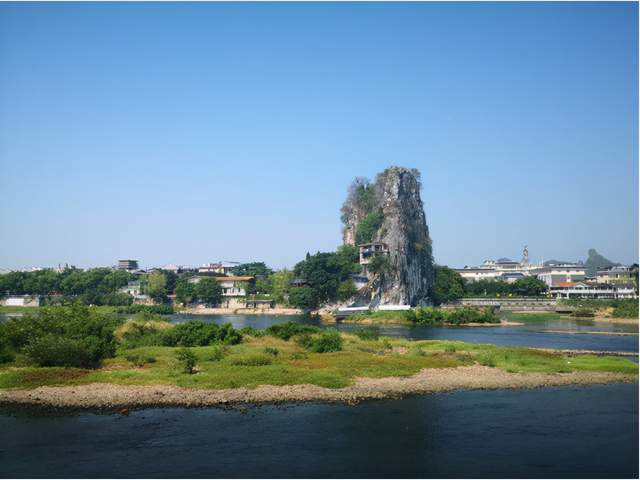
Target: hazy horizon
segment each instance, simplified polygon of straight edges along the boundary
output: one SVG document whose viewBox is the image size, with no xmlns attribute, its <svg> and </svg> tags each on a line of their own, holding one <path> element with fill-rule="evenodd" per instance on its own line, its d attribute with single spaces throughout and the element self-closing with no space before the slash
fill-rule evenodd
<svg viewBox="0 0 640 480">
<path fill-rule="evenodd" d="M 334 250 L 341 242 L 340 207 L 355 176 L 372 178 L 390 164 L 417 168 L 422 174 L 422 195 L 436 263 L 459 267 L 505 256 L 518 260 L 526 243 L 532 263 L 549 259 L 585 261 L 590 247 L 613 261 L 629 264 L 638 261 L 638 7 L 636 3 L 506 3 L 308 4 L 142 3 L 72 4 L 0 3 L 0 217 L 0 268 L 51 267 L 66 263 L 82 267 L 114 265 L 121 258 L 138 259 L 142 267 L 227 261 L 263 261 L 274 268 L 291 267 L 309 252 Z"/>
</svg>

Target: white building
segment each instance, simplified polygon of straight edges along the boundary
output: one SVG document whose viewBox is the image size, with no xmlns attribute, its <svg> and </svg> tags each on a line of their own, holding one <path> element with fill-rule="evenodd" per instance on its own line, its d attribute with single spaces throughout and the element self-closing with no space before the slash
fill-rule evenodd
<svg viewBox="0 0 640 480">
<path fill-rule="evenodd" d="M 596 299 L 615 299 L 638 298 L 633 285 L 614 284 L 590 284 L 583 282 L 559 282 L 558 284 L 550 287 L 551 294 L 557 298 L 573 298 Z"/>
<path fill-rule="evenodd" d="M 539 279 L 545 282 L 549 287 L 553 287 L 565 282 L 582 282 L 585 278 L 585 269 L 583 265 L 566 263 L 568 264 L 548 265 L 537 269 L 534 273 L 537 277 Z"/>
</svg>

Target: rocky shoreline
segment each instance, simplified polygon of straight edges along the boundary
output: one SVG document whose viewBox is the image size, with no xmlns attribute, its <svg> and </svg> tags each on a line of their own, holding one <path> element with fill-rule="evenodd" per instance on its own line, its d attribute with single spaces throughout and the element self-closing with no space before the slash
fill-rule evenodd
<svg viewBox="0 0 640 480">
<path fill-rule="evenodd" d="M 534 388 L 567 385 L 578 385 L 637 382 L 637 375 L 603 372 L 541 373 L 511 373 L 495 368 L 476 365 L 467 367 L 436 369 L 424 369 L 412 377 L 357 378 L 353 384 L 345 388 L 333 389 L 308 384 L 279 386 L 261 385 L 254 389 L 240 388 L 212 390 L 183 388 L 169 385 L 122 385 L 99 383 L 71 386 L 44 386 L 29 390 L 0 390 L 0 408 L 31 408 L 47 410 L 102 410 L 126 412 L 130 409 L 170 407 L 225 407 L 317 401 L 356 404 L 364 400 L 402 397 L 412 395 L 478 389 L 482 390 L 501 389 Z"/>
</svg>

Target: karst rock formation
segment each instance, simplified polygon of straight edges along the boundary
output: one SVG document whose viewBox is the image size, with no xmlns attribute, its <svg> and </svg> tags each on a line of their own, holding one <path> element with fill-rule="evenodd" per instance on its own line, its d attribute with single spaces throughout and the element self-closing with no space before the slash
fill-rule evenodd
<svg viewBox="0 0 640 480">
<path fill-rule="evenodd" d="M 375 272 L 373 265 L 363 265 L 363 271 L 370 281 L 345 305 L 377 307 L 381 305 L 430 305 L 434 279 L 434 270 L 431 241 L 420 193 L 420 174 L 417 170 L 393 166 L 378 174 L 373 184 L 363 178 L 356 178 L 350 188 L 348 197 L 342 208 L 343 242 L 349 245 L 371 245 L 371 249 L 382 249 L 379 255 L 387 258 L 380 261 Z"/>
</svg>

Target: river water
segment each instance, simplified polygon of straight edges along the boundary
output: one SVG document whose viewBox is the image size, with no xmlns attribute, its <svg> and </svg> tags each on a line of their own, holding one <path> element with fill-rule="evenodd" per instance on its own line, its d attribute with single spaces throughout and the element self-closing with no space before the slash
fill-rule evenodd
<svg viewBox="0 0 640 480">
<path fill-rule="evenodd" d="M 0 416 L 0 464 L 3 477 L 227 477 L 349 477 L 436 477 L 563 478 L 567 477 L 614 478 L 638 476 L 638 393 L 636 385 L 610 385 L 606 386 L 566 387 L 532 390 L 470 391 L 366 402 L 356 406 L 311 403 L 282 407 L 259 407 L 244 411 L 212 409 L 159 409 L 132 412 L 129 416 L 90 414 L 70 416 Z"/>
<path fill-rule="evenodd" d="M 356 406 L 316 403 L 257 407 L 244 410 L 200 409 L 144 409 L 125 416 L 117 414 L 56 414 L 0 412 L 0 476 L 57 478 L 90 477 L 202 477 L 252 478 L 257 477 L 432 477 L 520 478 L 525 477 L 564 478 L 621 478 L 638 477 L 638 386 L 617 384 L 525 390 L 469 391 L 365 402 Z M 381 333 L 408 338 L 449 339 L 507 345 L 605 350 L 638 351 L 638 337 L 574 333 L 580 331 L 606 331 L 637 332 L 637 326 L 613 326 L 567 320 L 533 321 L 517 327 L 438 328 L 397 326 L 382 327 Z M 312 317 L 235 316 L 175 317 L 171 321 L 178 322 L 194 319 L 259 328 L 290 320 L 321 325 Z M 355 327 L 341 323 L 337 328 L 347 331 Z"/>
</svg>

